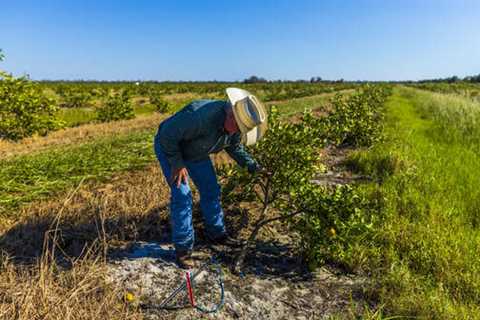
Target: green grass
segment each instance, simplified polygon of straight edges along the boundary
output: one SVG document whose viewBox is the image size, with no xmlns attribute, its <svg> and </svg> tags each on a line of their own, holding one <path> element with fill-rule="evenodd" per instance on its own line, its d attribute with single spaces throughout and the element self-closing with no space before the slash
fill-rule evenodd
<svg viewBox="0 0 480 320">
<path fill-rule="evenodd" d="M 96 114 L 94 108 L 60 108 L 58 115 L 59 119 L 65 122 L 65 127 L 73 127 L 85 124 L 94 122 L 96 118 Z M 141 115 L 146 115 L 154 113 L 156 110 L 155 106 L 148 104 L 142 105 L 136 105 L 134 108 L 134 112 L 136 116 Z"/>
<path fill-rule="evenodd" d="M 155 158 L 152 145 L 154 130 L 146 130 L 127 135 L 113 136 L 99 139 L 94 142 L 60 148 L 51 149 L 43 152 L 30 155 L 23 155 L 12 159 L 0 161 L 0 213 L 6 213 L 14 211 L 20 205 L 30 201 L 40 199 L 74 186 L 84 179 L 95 179 L 99 180 L 108 179 L 113 173 L 128 170 L 139 169 L 152 162 Z"/>
<path fill-rule="evenodd" d="M 480 105 L 459 96 L 448 96 L 397 87 L 393 97 L 389 100 L 386 128 L 387 140 L 373 149 L 355 153 L 349 163 L 359 171 L 376 177 L 380 183 L 375 186 L 369 186 L 372 197 L 383 202 L 382 221 L 375 232 L 375 244 L 359 244 L 351 253 L 351 263 L 376 274 L 380 287 L 377 293 L 388 314 L 437 319 L 480 319 L 480 188 L 479 133 Z M 381 254 L 372 255 L 372 246 L 380 248 Z"/>
<path fill-rule="evenodd" d="M 58 112 L 58 116 L 60 120 L 64 121 L 66 127 L 73 127 L 92 122 L 95 120 L 96 114 L 92 108 L 60 108 Z"/>
<path fill-rule="evenodd" d="M 136 105 L 134 108 L 135 115 L 142 115 L 151 114 L 155 112 L 156 112 L 156 108 L 154 105 L 148 104 L 144 104 L 142 105 Z"/>
</svg>

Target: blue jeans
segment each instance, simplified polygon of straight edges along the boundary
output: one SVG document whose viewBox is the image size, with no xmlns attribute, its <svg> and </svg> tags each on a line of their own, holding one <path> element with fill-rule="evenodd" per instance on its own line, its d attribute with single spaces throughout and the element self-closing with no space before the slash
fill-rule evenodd
<svg viewBox="0 0 480 320">
<path fill-rule="evenodd" d="M 194 231 L 192 221 L 192 195 L 189 183 L 182 182 L 178 188 L 175 182 L 171 182 L 171 167 L 159 144 L 157 135 L 154 141 L 154 149 L 171 193 L 170 200 L 170 220 L 172 232 L 172 240 L 177 250 L 192 250 L 194 242 Z M 200 205 L 204 220 L 206 231 L 214 238 L 225 234 L 224 216 L 220 201 L 221 191 L 214 168 L 210 159 L 207 160 L 194 162 L 184 161 L 190 178 L 192 179 L 200 194 Z"/>
</svg>

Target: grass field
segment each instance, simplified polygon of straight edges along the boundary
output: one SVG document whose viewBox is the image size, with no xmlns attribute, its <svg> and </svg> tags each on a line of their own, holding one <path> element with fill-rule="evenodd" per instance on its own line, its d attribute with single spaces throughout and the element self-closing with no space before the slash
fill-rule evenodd
<svg viewBox="0 0 480 320">
<path fill-rule="evenodd" d="M 361 267 L 376 274 L 381 286 L 377 293 L 389 314 L 438 319 L 475 319 L 480 317 L 480 261 L 477 256 L 480 249 L 479 216 L 480 208 L 478 183 L 480 179 L 478 127 L 480 116 L 480 104 L 460 96 L 436 94 L 412 89 L 397 88 L 388 105 L 387 138 L 385 142 L 371 150 L 358 152 L 351 157 L 350 163 L 357 171 L 374 176 L 378 182 L 370 191 L 376 197 L 382 197 L 384 204 L 382 211 L 383 220 L 375 232 L 375 244 L 381 251 L 363 261 Z M 372 252 L 369 247 L 364 247 L 351 254 L 356 257 Z"/>
</svg>

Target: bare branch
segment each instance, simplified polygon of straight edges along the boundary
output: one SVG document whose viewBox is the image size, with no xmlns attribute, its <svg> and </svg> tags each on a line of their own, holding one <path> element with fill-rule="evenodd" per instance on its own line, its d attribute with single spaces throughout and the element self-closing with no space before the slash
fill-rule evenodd
<svg viewBox="0 0 480 320">
<path fill-rule="evenodd" d="M 265 220 L 260 217 L 255 224 L 255 228 L 251 233 L 245 245 L 237 256 L 234 264 L 233 269 L 234 273 L 239 274 L 243 265 L 246 255 L 248 251 L 249 247 L 253 245 L 260 229 L 266 225 L 272 222 L 280 220 L 285 220 L 293 217 L 303 212 L 303 210 L 299 210 L 292 213 L 286 215 L 282 215 L 271 218 Z M 264 208 L 261 217 L 264 217 L 268 209 L 268 203 Z"/>
</svg>

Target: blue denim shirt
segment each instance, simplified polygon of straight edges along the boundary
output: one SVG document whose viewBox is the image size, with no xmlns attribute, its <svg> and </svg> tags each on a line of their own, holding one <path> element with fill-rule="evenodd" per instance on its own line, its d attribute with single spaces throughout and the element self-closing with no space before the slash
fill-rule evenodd
<svg viewBox="0 0 480 320">
<path fill-rule="evenodd" d="M 226 115 L 226 109 L 230 102 L 218 100 L 196 100 L 191 103 L 161 123 L 157 134 L 157 138 L 164 153 L 173 169 L 177 169 L 185 166 L 183 161 L 199 161 L 208 159 L 209 154 L 218 152 L 224 150 L 242 167 L 247 167 L 250 172 L 254 172 L 258 168 L 257 164 L 245 149 L 240 142 L 241 138 L 240 132 L 229 135 L 224 129 L 224 123 Z"/>
</svg>

